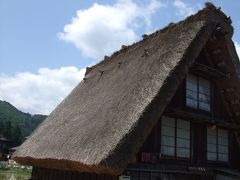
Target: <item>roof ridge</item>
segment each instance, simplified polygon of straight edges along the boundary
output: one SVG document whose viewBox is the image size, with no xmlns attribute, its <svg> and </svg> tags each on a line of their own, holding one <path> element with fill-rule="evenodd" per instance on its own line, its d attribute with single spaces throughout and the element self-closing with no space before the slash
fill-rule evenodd
<svg viewBox="0 0 240 180">
<path fill-rule="evenodd" d="M 104 56 L 104 59 L 99 62 L 96 64 L 90 67 L 87 67 L 86 70 L 85 76 L 91 72 L 92 70 L 101 65 L 105 63 L 110 61 L 111 59 L 115 57 L 121 53 L 129 51 L 131 49 L 136 48 L 134 47 L 141 45 L 143 41 L 144 42 L 153 38 L 162 33 L 164 33 L 182 24 L 189 23 L 196 21 L 206 21 L 208 18 L 206 16 L 209 12 L 213 12 L 217 15 L 223 20 L 230 26 L 231 26 L 232 21 L 230 16 L 228 16 L 223 12 L 221 11 L 221 7 L 216 7 L 213 3 L 209 2 L 206 2 L 205 4 L 205 8 L 204 8 L 200 10 L 195 14 L 189 16 L 183 20 L 180 21 L 176 23 L 170 22 L 167 26 L 152 33 L 147 35 L 148 34 L 144 34 L 143 33 L 142 38 L 144 38 L 130 45 L 122 45 L 122 48 L 119 50 L 114 52 L 109 56 Z"/>
</svg>

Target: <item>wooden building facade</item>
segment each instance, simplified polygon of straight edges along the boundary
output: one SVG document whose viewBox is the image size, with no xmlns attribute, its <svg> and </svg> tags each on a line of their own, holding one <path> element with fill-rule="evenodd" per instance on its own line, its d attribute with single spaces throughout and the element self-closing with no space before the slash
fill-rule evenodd
<svg viewBox="0 0 240 180">
<path fill-rule="evenodd" d="M 230 19 L 212 4 L 207 3 L 205 8 L 196 14 L 177 24 L 171 24 L 167 27 L 148 36 L 144 36 L 143 40 L 128 47 L 124 47 L 110 57 L 106 57 L 102 62 L 88 69 L 84 79 L 62 103 L 58 106 L 17 151 L 14 155 L 14 159 L 19 163 L 33 166 L 32 179 L 42 180 L 135 180 L 240 180 L 240 63 L 231 39 L 233 31 Z"/>
</svg>

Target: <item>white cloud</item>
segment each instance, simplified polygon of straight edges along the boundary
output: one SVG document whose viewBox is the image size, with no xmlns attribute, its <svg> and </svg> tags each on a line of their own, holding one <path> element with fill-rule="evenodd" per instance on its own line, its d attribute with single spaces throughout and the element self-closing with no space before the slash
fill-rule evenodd
<svg viewBox="0 0 240 180">
<path fill-rule="evenodd" d="M 234 44 L 235 44 L 236 49 L 239 59 L 240 57 L 240 43 L 235 42 Z"/>
<path fill-rule="evenodd" d="M 177 9 L 177 15 L 180 16 L 185 17 L 189 16 L 193 14 L 197 11 L 194 7 L 192 7 L 189 5 L 185 3 L 181 0 L 175 0 L 173 3 L 173 4 Z"/>
<path fill-rule="evenodd" d="M 49 114 L 63 99 L 80 81 L 83 77 L 86 69 L 79 69 L 75 67 L 63 67 L 58 69 L 40 68 L 36 74 L 31 73 L 27 72 L 22 73 L 18 73 L 12 76 L 0 75 L 0 99 L 4 100 L 9 102 L 24 112 L 28 112 L 32 114 L 40 113 L 41 114 Z"/>
<path fill-rule="evenodd" d="M 76 17 L 73 18 L 70 24 L 65 25 L 64 32 L 58 33 L 58 37 L 63 40 L 67 42 L 73 43 L 77 48 L 81 50 L 82 54 L 86 56 L 91 58 L 98 59 L 102 58 L 104 55 L 108 55 L 114 51 L 120 48 L 122 44 L 128 45 L 132 43 L 138 39 L 136 31 L 140 26 L 145 26 L 148 31 L 151 27 L 151 16 L 160 8 L 164 5 L 158 0 L 147 0 L 147 3 L 139 4 L 132 0 L 119 0 L 113 5 L 102 5 L 95 2 L 90 8 L 83 10 L 78 10 Z"/>
</svg>

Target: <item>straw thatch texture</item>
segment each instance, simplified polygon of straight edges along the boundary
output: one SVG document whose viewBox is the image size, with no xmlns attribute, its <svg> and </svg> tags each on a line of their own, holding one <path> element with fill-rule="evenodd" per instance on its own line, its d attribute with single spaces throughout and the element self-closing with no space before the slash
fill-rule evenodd
<svg viewBox="0 0 240 180">
<path fill-rule="evenodd" d="M 214 13 L 210 9 L 205 9 L 187 20 L 168 27 L 149 36 L 142 41 L 124 49 L 89 69 L 84 79 L 65 99 L 35 131 L 31 137 L 23 144 L 15 154 L 14 159 L 19 163 L 43 167 L 102 173 L 118 174 L 125 168 L 128 163 L 134 161 L 135 155 L 163 111 L 171 99 L 177 89 L 178 85 L 187 74 L 188 70 L 215 29 L 218 20 L 223 18 L 217 15 L 212 19 Z M 225 21 L 222 26 L 227 24 Z"/>
</svg>

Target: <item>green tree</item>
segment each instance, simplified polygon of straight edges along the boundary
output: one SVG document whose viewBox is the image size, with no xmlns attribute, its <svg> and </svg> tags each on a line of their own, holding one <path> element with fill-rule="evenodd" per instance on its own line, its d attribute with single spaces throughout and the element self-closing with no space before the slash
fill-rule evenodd
<svg viewBox="0 0 240 180">
<path fill-rule="evenodd" d="M 20 125 L 16 125 L 13 130 L 12 136 L 13 138 L 13 142 L 14 146 L 17 146 L 21 144 L 22 140 L 22 132 L 20 127 L 18 126 Z"/>
<path fill-rule="evenodd" d="M 0 136 L 3 135 L 4 128 L 4 124 L 3 121 L 0 121 Z"/>
<path fill-rule="evenodd" d="M 1 129 L 0 132 L 2 131 L 2 133 L 0 133 L 1 135 L 6 135 L 10 138 L 12 133 L 13 135 L 13 131 L 15 126 L 18 124 L 21 129 L 22 137 L 26 137 L 30 135 L 35 128 L 48 116 L 40 115 L 30 115 L 32 114 L 22 112 L 17 109 L 9 103 L 4 101 L 1 101 L 0 99 L 0 122 L 4 123 L 3 124 L 3 125 L 0 124 L 0 128 L 2 127 L 2 130 Z M 8 127 L 6 127 L 7 121 L 9 121 L 13 124 L 10 125 L 13 126 L 11 129 L 12 131 L 8 131 L 10 130 L 10 128 Z"/>
<path fill-rule="evenodd" d="M 12 125 L 11 121 L 7 120 L 9 121 L 6 121 L 4 126 L 3 135 L 4 137 L 11 140 L 12 138 Z"/>
</svg>

